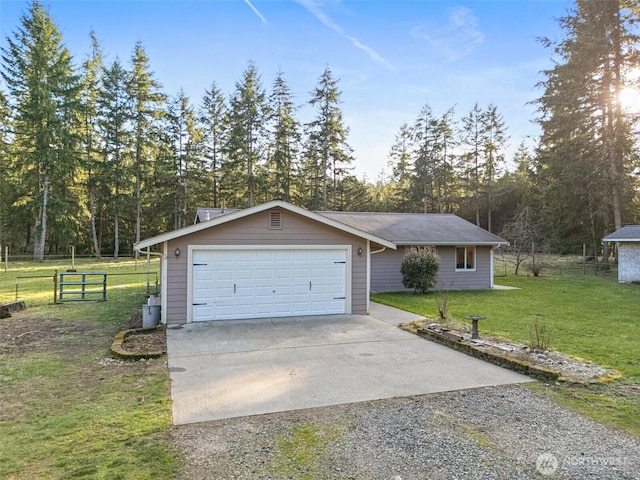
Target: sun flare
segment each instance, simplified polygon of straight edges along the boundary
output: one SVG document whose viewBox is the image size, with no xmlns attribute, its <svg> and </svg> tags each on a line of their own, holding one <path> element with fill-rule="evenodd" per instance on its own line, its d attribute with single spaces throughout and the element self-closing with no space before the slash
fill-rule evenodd
<svg viewBox="0 0 640 480">
<path fill-rule="evenodd" d="M 620 103 L 623 109 L 629 112 L 636 113 L 640 113 L 640 88 L 636 88 L 628 86 L 620 90 L 619 99 Z"/>
</svg>

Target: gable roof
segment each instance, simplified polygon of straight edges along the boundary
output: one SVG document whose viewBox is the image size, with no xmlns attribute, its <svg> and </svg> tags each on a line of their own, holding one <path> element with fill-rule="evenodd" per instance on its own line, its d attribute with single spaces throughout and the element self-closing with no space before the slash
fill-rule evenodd
<svg viewBox="0 0 640 480">
<path fill-rule="evenodd" d="M 509 244 L 506 240 L 483 229 L 453 214 L 392 213 L 344 212 L 317 212 L 321 215 L 389 240 L 398 245 L 453 245 L 464 246 L 471 245 L 492 246 Z"/>
<path fill-rule="evenodd" d="M 627 225 L 612 233 L 603 238 L 603 241 L 608 242 L 640 242 L 640 225 Z"/>
<path fill-rule="evenodd" d="M 187 227 L 162 234 L 138 242 L 134 245 L 134 249 L 139 251 L 144 248 L 161 243 L 219 225 L 239 219 L 273 208 L 280 208 L 287 210 L 323 224 L 389 248 L 396 249 L 396 245 L 389 240 L 340 222 L 330 218 L 293 205 L 283 201 L 278 201 L 269 202 L 242 210 L 238 210 L 234 212 L 218 216 L 208 221 L 201 222 Z"/>
</svg>

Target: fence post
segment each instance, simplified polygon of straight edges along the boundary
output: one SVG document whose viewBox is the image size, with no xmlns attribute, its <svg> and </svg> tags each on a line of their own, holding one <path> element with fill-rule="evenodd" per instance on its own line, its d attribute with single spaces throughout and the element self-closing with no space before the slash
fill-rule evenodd
<svg viewBox="0 0 640 480">
<path fill-rule="evenodd" d="M 54 288 L 54 299 L 53 303 L 56 304 L 57 304 L 57 278 L 58 274 L 57 270 L 54 270 L 53 280 Z"/>
</svg>

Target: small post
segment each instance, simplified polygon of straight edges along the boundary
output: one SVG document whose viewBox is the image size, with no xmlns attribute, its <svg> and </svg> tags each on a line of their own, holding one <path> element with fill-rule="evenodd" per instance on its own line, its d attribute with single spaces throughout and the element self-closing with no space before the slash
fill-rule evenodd
<svg viewBox="0 0 640 480">
<path fill-rule="evenodd" d="M 150 295 L 150 253 L 149 248 L 147 248 L 146 257 L 146 291 L 147 295 Z"/>
<path fill-rule="evenodd" d="M 480 320 L 485 318 L 484 316 L 478 315 L 473 315 L 464 317 L 472 321 L 472 331 L 471 340 L 475 340 L 479 339 L 478 322 Z"/>
<path fill-rule="evenodd" d="M 7 272 L 8 266 L 8 261 L 9 247 L 7 244 L 5 247 L 5 273 Z"/>
<path fill-rule="evenodd" d="M 57 304 L 57 292 L 58 280 L 57 282 L 58 273 L 56 269 L 54 272 L 53 278 L 54 290 L 54 299 L 53 303 L 56 304 Z"/>
<path fill-rule="evenodd" d="M 72 270 L 75 271 L 75 245 L 73 245 L 71 246 L 72 260 Z"/>
</svg>

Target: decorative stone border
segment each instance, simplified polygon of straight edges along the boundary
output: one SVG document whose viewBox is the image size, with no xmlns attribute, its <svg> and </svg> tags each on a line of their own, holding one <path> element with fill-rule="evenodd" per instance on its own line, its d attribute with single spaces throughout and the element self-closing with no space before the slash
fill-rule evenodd
<svg viewBox="0 0 640 480">
<path fill-rule="evenodd" d="M 151 331 L 165 328 L 165 325 L 160 325 L 151 327 L 125 330 L 118 332 L 115 336 L 111 346 L 111 357 L 118 358 L 125 360 L 137 360 L 149 358 L 157 358 L 166 354 L 166 349 L 158 351 L 134 352 L 127 351 L 123 348 L 123 344 L 127 336 L 132 334 Z"/>
<path fill-rule="evenodd" d="M 491 363 L 501 366 L 546 382 L 564 381 L 565 380 L 557 370 L 541 366 L 530 362 L 494 352 L 490 352 L 477 347 L 461 337 L 448 332 L 440 333 L 413 325 L 409 330 L 424 338 L 446 346 Z"/>
</svg>

